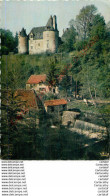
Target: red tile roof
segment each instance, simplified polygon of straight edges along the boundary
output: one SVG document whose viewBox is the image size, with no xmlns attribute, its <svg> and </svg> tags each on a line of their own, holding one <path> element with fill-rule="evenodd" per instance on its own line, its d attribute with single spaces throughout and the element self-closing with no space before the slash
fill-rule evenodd
<svg viewBox="0 0 110 196">
<path fill-rule="evenodd" d="M 16 100 L 20 101 L 20 103 L 21 107 L 36 108 L 38 109 L 38 103 L 37 103 L 39 98 L 37 97 L 33 90 L 25 90 L 20 89 L 16 90 L 16 91 L 14 95 L 16 98 Z"/>
<path fill-rule="evenodd" d="M 31 75 L 28 80 L 27 83 L 28 84 L 39 84 L 41 82 L 46 82 L 46 75 L 45 74 L 43 75 Z M 59 79 L 58 77 L 59 81 L 62 81 L 62 78 L 66 75 L 59 75 Z"/>
<path fill-rule="evenodd" d="M 64 99 L 58 99 L 54 100 L 48 100 L 44 102 L 45 107 L 46 106 L 50 106 L 63 105 L 67 104 L 67 101 Z"/>
<path fill-rule="evenodd" d="M 45 82 L 46 80 L 46 75 L 45 74 L 43 75 L 31 75 L 27 82 L 27 84 L 39 84 L 41 82 Z"/>
</svg>

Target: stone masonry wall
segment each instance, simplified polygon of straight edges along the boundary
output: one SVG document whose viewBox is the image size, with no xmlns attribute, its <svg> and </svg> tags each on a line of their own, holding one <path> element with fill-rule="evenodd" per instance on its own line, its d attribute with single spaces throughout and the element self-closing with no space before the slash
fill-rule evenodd
<svg viewBox="0 0 110 196">
<path fill-rule="evenodd" d="M 28 52 L 28 38 L 27 37 L 23 37 L 19 36 L 18 41 L 18 51 L 20 54 L 24 54 Z"/>
</svg>

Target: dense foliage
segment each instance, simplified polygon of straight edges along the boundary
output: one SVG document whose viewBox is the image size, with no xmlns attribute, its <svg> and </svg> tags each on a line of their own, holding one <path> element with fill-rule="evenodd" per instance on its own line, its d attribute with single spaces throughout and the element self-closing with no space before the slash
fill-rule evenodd
<svg viewBox="0 0 110 196">
<path fill-rule="evenodd" d="M 5 55 L 9 53 L 10 52 L 18 53 L 17 52 L 18 40 L 18 36 L 17 32 L 15 36 L 14 37 L 11 31 L 9 30 L 0 29 L 1 37 L 2 46 L 1 47 L 1 51 L 2 55 L 5 54 Z"/>
</svg>

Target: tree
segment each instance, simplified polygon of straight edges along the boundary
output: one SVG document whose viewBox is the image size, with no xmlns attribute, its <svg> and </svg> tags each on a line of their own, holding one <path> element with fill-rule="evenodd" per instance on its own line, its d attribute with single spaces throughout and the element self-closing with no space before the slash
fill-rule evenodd
<svg viewBox="0 0 110 196">
<path fill-rule="evenodd" d="M 17 32 L 15 37 L 14 37 L 12 32 L 10 30 L 0 29 L 2 44 L 1 50 L 2 54 L 8 55 L 7 54 L 10 52 L 14 52 L 16 48 L 18 43 L 17 42 Z"/>
<path fill-rule="evenodd" d="M 72 85 L 72 76 L 69 75 L 69 73 L 68 69 L 65 69 L 65 75 L 63 77 L 61 83 L 60 81 L 60 86 L 63 91 L 64 89 L 64 91 L 66 95 L 66 100 L 68 96 L 68 91 L 69 93 Z"/>
<path fill-rule="evenodd" d="M 89 28 L 89 33 L 91 38 L 97 36 L 98 36 L 99 39 L 104 40 L 105 38 L 106 33 L 106 29 L 104 17 L 99 14 L 95 15 L 97 16 L 94 16 L 92 24 L 90 30 Z"/>
<path fill-rule="evenodd" d="M 17 53 L 18 51 L 18 33 L 16 31 L 15 40 L 15 47 L 14 52 Z"/>
<path fill-rule="evenodd" d="M 87 44 L 87 40 L 77 40 L 74 46 L 77 51 L 83 50 L 86 46 Z"/>
<path fill-rule="evenodd" d="M 96 100 L 97 95 L 98 85 L 99 85 L 98 80 L 98 70 L 96 66 L 91 65 L 91 61 L 87 61 L 89 62 L 84 64 L 86 65 L 82 65 L 82 69 L 80 73 L 80 80 L 82 85 L 81 92 L 82 96 L 86 98 L 89 98 L 93 100 L 94 97 Z"/>
<path fill-rule="evenodd" d="M 6 89 L 2 89 L 2 102 L 1 107 L 2 113 L 1 128 L 2 140 L 1 138 L 2 150 L 2 154 L 1 154 L 3 159 L 11 159 L 13 156 L 14 143 L 13 143 L 17 134 L 18 134 L 18 129 L 16 125 L 18 119 L 21 119 L 21 117 L 19 118 L 17 114 L 20 110 L 19 111 L 19 106 L 20 102 L 15 99 L 14 95 L 14 91 L 10 89 L 7 87 Z"/>
<path fill-rule="evenodd" d="M 95 14 L 97 10 L 97 8 L 93 5 L 88 5 L 90 6 L 83 7 L 80 11 L 79 15 L 76 16 L 76 26 L 78 31 L 83 39 L 86 39 L 87 38 L 90 26 L 92 24 Z"/>
<path fill-rule="evenodd" d="M 109 75 L 110 75 L 109 61 L 110 55 L 106 50 L 106 46 L 108 51 L 108 46 L 107 46 L 103 43 L 107 41 L 105 40 L 104 42 L 102 39 L 101 44 L 101 50 L 96 50 L 96 46 L 98 49 L 98 44 L 96 42 L 93 47 L 92 47 L 87 51 L 86 55 L 82 56 L 79 67 L 80 66 L 81 68 L 79 73 L 78 73 L 81 84 L 81 91 L 82 95 L 91 99 L 104 98 L 108 98 L 110 95 L 109 87 L 110 83 Z"/>
<path fill-rule="evenodd" d="M 74 87 L 75 98 L 76 98 L 80 89 L 80 75 L 79 74 L 81 70 L 81 66 L 80 57 L 78 57 L 78 53 L 75 52 L 75 54 L 73 58 L 72 59 L 72 65 L 70 71 L 71 72 L 73 77 Z"/>
<path fill-rule="evenodd" d="M 58 75 L 57 71 L 58 73 L 58 71 L 55 64 L 52 62 L 48 71 L 47 78 L 47 80 L 46 80 L 49 86 L 53 88 L 54 87 L 58 86 L 59 82 Z"/>
<path fill-rule="evenodd" d="M 61 40 L 62 38 L 63 44 L 60 46 L 62 46 L 62 50 L 67 51 L 65 52 L 69 52 L 73 50 L 74 50 L 74 46 L 76 34 L 75 27 L 74 29 L 73 25 L 71 25 L 70 28 L 66 29 L 63 34 Z"/>
</svg>

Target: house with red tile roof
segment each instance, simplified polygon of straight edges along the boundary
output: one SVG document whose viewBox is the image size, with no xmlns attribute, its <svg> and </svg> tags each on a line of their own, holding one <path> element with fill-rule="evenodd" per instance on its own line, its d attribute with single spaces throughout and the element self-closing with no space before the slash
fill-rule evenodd
<svg viewBox="0 0 110 196">
<path fill-rule="evenodd" d="M 58 113 L 66 110 L 67 110 L 67 101 L 64 99 L 56 99 L 54 100 L 48 100 L 44 101 L 44 106 L 47 113 L 53 113 L 56 114 L 54 113 L 58 114 L 60 114 Z"/>
<path fill-rule="evenodd" d="M 26 83 L 26 88 L 27 90 L 32 89 L 33 89 L 37 92 L 42 92 L 46 93 L 51 92 L 58 94 L 58 87 L 56 87 L 52 88 L 46 81 L 46 77 L 47 78 L 45 74 L 43 75 L 31 75 Z"/>
<path fill-rule="evenodd" d="M 37 125 L 38 125 L 40 121 L 39 114 L 39 110 L 43 112 L 41 113 L 45 113 L 45 109 L 43 104 L 41 100 L 39 98 L 34 90 L 27 90 L 19 89 L 15 91 L 14 96 L 17 102 L 18 102 L 18 105 L 19 111 L 17 116 L 19 117 L 15 120 L 18 121 L 20 119 L 27 119 L 25 118 L 32 120 L 33 120 L 33 117 Z M 19 118 L 20 117 L 22 118 Z"/>
</svg>

